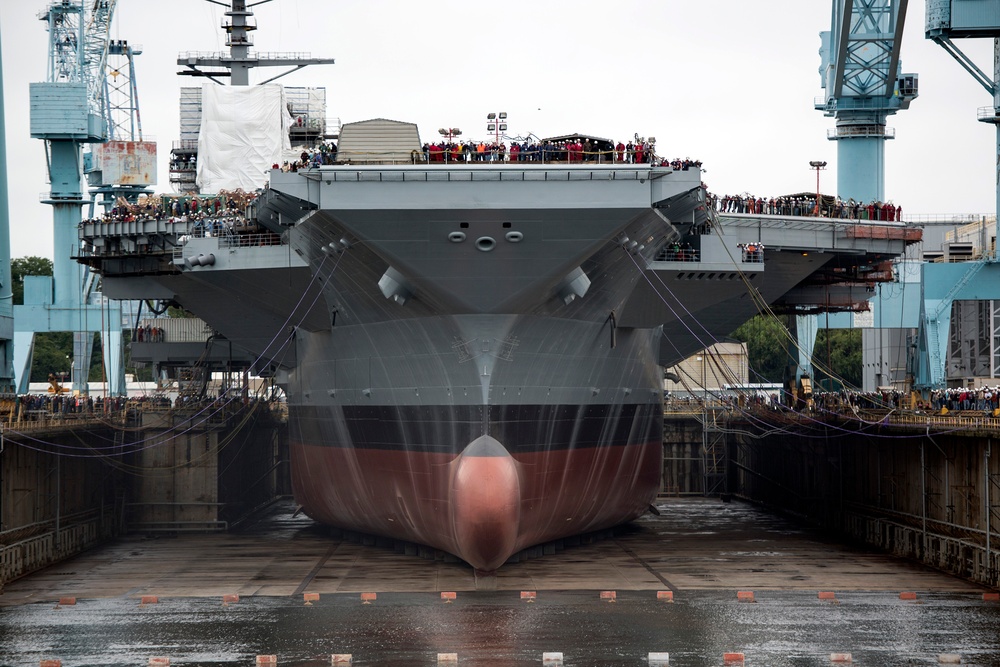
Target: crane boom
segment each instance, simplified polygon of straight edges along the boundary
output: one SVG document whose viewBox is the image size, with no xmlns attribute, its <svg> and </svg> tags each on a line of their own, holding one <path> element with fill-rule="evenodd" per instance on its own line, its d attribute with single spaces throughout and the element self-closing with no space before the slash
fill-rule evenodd
<svg viewBox="0 0 1000 667">
<path fill-rule="evenodd" d="M 88 104 L 92 113 L 107 118 L 106 103 L 104 88 L 105 74 L 108 56 L 108 48 L 110 37 L 110 28 L 117 0 L 93 0 L 87 16 L 84 32 L 84 48 L 83 73 L 88 89 Z"/>
</svg>

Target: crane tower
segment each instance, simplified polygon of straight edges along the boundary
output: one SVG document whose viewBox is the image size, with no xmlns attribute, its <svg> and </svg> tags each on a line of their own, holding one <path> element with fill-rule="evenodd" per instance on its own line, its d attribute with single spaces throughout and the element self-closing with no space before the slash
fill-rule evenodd
<svg viewBox="0 0 1000 667">
<path fill-rule="evenodd" d="M 73 260 L 80 252 L 78 233 L 84 203 L 82 146 L 106 141 L 108 134 L 108 116 L 104 86 L 104 73 L 107 62 L 109 30 L 117 0 L 53 0 L 38 18 L 46 23 L 49 39 L 46 82 L 30 84 L 30 136 L 44 141 L 50 180 L 50 192 L 42 202 L 52 206 L 54 231 L 53 276 L 26 278 L 24 305 L 15 307 L 15 371 L 18 375 L 18 390 L 24 392 L 28 388 L 34 333 L 49 331 L 74 331 L 74 353 L 72 361 L 72 381 L 74 390 L 86 392 L 93 333 L 101 334 L 111 394 L 121 394 L 124 390 L 120 310 L 113 306 L 87 305 L 84 295 L 84 268 Z"/>
<path fill-rule="evenodd" d="M 894 138 L 894 130 L 885 126 L 888 116 L 907 108 L 918 92 L 917 74 L 900 74 L 900 49 L 908 0 L 834 0 L 831 31 L 821 33 L 821 75 L 825 96 L 816 102 L 816 108 L 836 119 L 836 127 L 829 131 L 828 137 L 838 143 L 838 195 L 845 199 L 852 198 L 858 201 L 884 201 L 885 142 Z"/>
</svg>

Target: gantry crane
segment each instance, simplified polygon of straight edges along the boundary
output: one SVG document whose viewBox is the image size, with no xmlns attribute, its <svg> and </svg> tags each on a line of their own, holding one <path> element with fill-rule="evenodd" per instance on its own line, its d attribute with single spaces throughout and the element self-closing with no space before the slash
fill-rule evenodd
<svg viewBox="0 0 1000 667">
<path fill-rule="evenodd" d="M 894 130 L 885 125 L 889 116 L 907 108 L 918 93 L 918 75 L 901 73 L 901 50 L 908 0 L 833 0 L 831 30 L 821 33 L 821 65 L 819 71 L 825 95 L 815 102 L 815 108 L 836 119 L 836 127 L 828 131 L 828 139 L 837 142 L 837 195 L 844 200 L 853 199 L 858 202 L 885 201 L 885 143 L 895 137 Z M 811 360 L 818 324 L 818 315 L 797 316 L 795 324 L 798 365 L 797 375 L 811 370 Z M 811 165 L 819 169 L 823 163 Z"/>
<path fill-rule="evenodd" d="M 108 136 L 108 117 L 104 75 L 108 55 L 109 31 L 117 0 L 54 0 L 38 17 L 45 22 L 49 36 L 47 80 L 30 86 L 30 136 L 44 140 L 50 180 L 50 194 L 42 202 L 52 206 L 54 231 L 53 277 L 26 278 L 24 305 L 15 307 L 15 371 L 18 375 L 18 391 L 25 392 L 28 386 L 34 336 L 35 332 L 74 331 L 74 352 L 72 366 L 72 389 L 86 392 L 93 334 L 101 333 L 110 392 L 117 395 L 124 392 L 120 309 L 111 304 L 87 305 L 84 293 L 84 268 L 73 260 L 80 252 L 78 233 L 84 202 L 82 149 L 84 145 L 105 142 Z"/>
<path fill-rule="evenodd" d="M 825 97 L 816 103 L 816 108 L 836 119 L 836 127 L 827 134 L 830 139 L 838 142 L 838 175 L 837 194 L 844 199 L 852 198 L 860 202 L 884 201 L 885 142 L 894 138 L 894 130 L 885 126 L 888 116 L 907 108 L 918 93 L 918 75 L 900 73 L 900 51 L 908 0 L 834 0 L 831 31 L 821 33 L 821 74 Z"/>
<path fill-rule="evenodd" d="M 0 393 L 9 393 L 14 391 L 13 343 L 13 318 L 10 253 L 8 190 L 6 167 L 5 125 L 4 118 L 2 56 L 0 56 Z"/>
<path fill-rule="evenodd" d="M 985 251 L 979 261 L 959 263 L 926 263 L 922 264 L 920 327 L 914 364 L 915 386 L 924 390 L 944 387 L 947 379 L 946 365 L 951 334 L 952 306 L 956 300 L 1000 300 L 1000 266 L 997 253 L 995 230 L 992 250 Z M 992 105 L 980 108 L 977 120 L 997 126 L 996 207 L 1000 221 L 1000 0 L 927 0 L 925 35 L 943 48 L 986 89 L 992 99 Z M 994 65 L 992 77 L 981 70 L 952 40 L 961 38 L 992 38 L 994 42 Z M 992 347 L 1000 334 L 995 308 L 991 308 L 990 331 L 978 333 L 989 338 Z M 997 353 L 991 353 L 990 375 L 996 377 L 1000 367 Z"/>
</svg>

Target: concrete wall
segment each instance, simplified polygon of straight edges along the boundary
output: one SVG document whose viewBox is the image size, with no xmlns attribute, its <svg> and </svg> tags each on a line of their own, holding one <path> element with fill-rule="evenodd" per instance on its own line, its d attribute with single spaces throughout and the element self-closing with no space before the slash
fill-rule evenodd
<svg viewBox="0 0 1000 667">
<path fill-rule="evenodd" d="M 0 454 L 0 584 L 77 553 L 117 534 L 120 526 L 123 485 L 119 459 L 110 451 L 104 449 L 101 456 L 93 456 L 94 448 L 114 447 L 115 435 L 110 428 L 86 428 L 75 425 L 73 432 L 33 431 L 26 435 L 5 433 L 3 450 Z"/>
<path fill-rule="evenodd" d="M 832 429 L 822 431 L 814 423 L 802 436 L 776 435 L 756 440 L 741 436 L 734 444 L 732 462 L 740 496 L 803 515 L 822 526 L 898 555 L 913 558 L 963 577 L 995 587 L 1000 586 L 1000 462 L 990 435 L 973 433 L 926 436 L 881 430 L 878 437 Z"/>
<path fill-rule="evenodd" d="M 83 421 L 52 424 L 23 436 L 6 432 L 0 460 L 0 585 L 105 541 L 124 531 L 194 531 L 221 530 L 279 494 L 289 493 L 287 442 L 284 423 L 274 418 L 265 405 L 255 410 L 236 411 L 209 417 L 194 410 L 144 413 L 138 426 L 119 431 L 96 422 L 85 426 Z"/>
<path fill-rule="evenodd" d="M 130 484 L 128 502 L 128 530 L 133 531 L 200 531 L 223 530 L 249 512 L 286 491 L 288 470 L 280 461 L 287 461 L 284 426 L 272 417 L 265 405 L 252 409 L 215 414 L 214 408 L 145 412 L 138 440 L 143 443 L 137 452 L 129 457 L 129 463 L 138 473 Z"/>
</svg>

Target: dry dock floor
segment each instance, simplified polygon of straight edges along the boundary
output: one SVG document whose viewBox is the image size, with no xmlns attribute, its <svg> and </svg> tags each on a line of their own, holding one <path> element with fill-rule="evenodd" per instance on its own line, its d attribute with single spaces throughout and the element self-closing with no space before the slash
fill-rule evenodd
<svg viewBox="0 0 1000 667">
<path fill-rule="evenodd" d="M 659 499 L 660 516 L 647 515 L 613 538 L 565 548 L 557 553 L 503 566 L 495 579 L 497 590 L 634 590 L 875 591 L 945 593 L 982 592 L 981 587 L 905 560 L 843 544 L 756 507 L 738 502 L 725 504 L 716 499 Z M 84 599 L 152 595 L 168 598 L 237 595 L 242 597 L 364 592 L 399 593 L 476 590 L 476 580 L 467 565 L 398 554 L 391 548 L 363 545 L 334 538 L 306 517 L 292 517 L 294 506 L 285 501 L 274 506 L 252 527 L 223 535 L 130 536 L 6 585 L 0 596 L 0 606 L 20 605 L 72 596 Z"/>
</svg>

